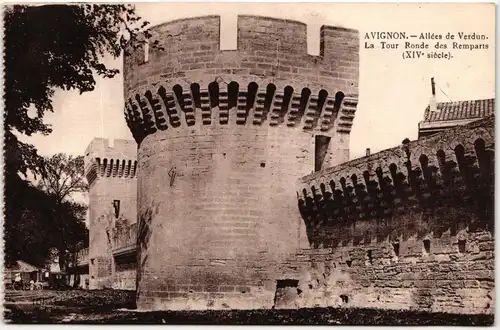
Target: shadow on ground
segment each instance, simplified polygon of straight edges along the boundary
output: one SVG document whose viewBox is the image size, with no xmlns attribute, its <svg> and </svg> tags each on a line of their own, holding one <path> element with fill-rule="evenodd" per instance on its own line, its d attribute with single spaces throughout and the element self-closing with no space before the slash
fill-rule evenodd
<svg viewBox="0 0 500 330">
<path fill-rule="evenodd" d="M 226 325 L 320 325 L 333 324 L 346 325 L 431 325 L 488 326 L 494 323 L 494 315 L 477 315 L 473 316 L 452 314 L 370 309 L 318 308 L 307 308 L 295 310 L 236 310 L 214 311 L 169 311 L 139 312 L 132 310 L 123 310 L 123 308 L 133 308 L 135 297 L 133 292 L 113 290 L 101 291 L 73 291 L 42 293 L 47 298 L 45 302 L 30 303 L 28 299 L 21 300 L 13 295 L 6 294 L 4 319 L 9 323 L 26 324 L 78 323 L 85 324 L 203 324 Z M 35 295 L 30 298 L 38 299 Z"/>
</svg>

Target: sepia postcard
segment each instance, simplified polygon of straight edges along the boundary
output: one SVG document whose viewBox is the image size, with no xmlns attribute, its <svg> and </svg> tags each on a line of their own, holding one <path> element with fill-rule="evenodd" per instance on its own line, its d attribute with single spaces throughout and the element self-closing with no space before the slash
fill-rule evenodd
<svg viewBox="0 0 500 330">
<path fill-rule="evenodd" d="M 493 326 L 496 303 L 494 281 L 495 5 L 490 3 L 179 3 L 91 3 L 2 3 L 3 183 L 3 322 L 11 324 L 51 324 L 360 325 L 412 325 Z"/>
</svg>

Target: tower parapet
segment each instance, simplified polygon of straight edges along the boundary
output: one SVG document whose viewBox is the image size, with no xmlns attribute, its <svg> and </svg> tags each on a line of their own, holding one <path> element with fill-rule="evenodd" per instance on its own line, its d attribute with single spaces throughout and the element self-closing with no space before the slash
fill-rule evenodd
<svg viewBox="0 0 500 330">
<path fill-rule="evenodd" d="M 136 180 L 137 162 L 137 144 L 132 140 L 112 140 L 96 138 L 91 141 L 85 152 L 85 171 L 89 187 L 89 224 L 90 246 L 89 257 L 90 289 L 97 289 L 107 287 L 112 287 L 115 279 L 115 261 L 112 254 L 115 219 L 124 218 L 130 223 L 135 223 L 137 214 L 136 202 L 137 184 Z"/>
<path fill-rule="evenodd" d="M 195 82 L 202 86 L 208 86 L 217 76 L 228 82 L 237 81 L 241 87 L 253 82 L 263 86 L 272 81 L 280 91 L 288 85 L 306 87 L 313 91 L 323 89 L 333 94 L 337 91 L 342 91 L 345 95 L 358 95 L 359 56 L 359 34 L 357 30 L 328 26 L 320 27 L 320 56 L 307 54 L 307 42 L 306 25 L 296 21 L 254 16 L 238 16 L 238 50 L 220 50 L 220 16 L 205 16 L 172 21 L 150 28 L 151 42 L 158 42 L 158 48 L 142 46 L 130 51 L 132 53 L 124 59 L 124 74 L 125 94 L 129 96 L 155 85 L 164 84 L 168 91 L 177 83 L 184 89 L 189 89 L 190 85 Z"/>
<path fill-rule="evenodd" d="M 272 126 L 281 124 L 307 130 L 315 130 L 327 134 L 336 125 L 336 132 L 348 134 L 352 125 L 358 97 L 359 36 L 357 31 L 338 27 L 322 26 L 320 34 L 320 56 L 307 55 L 306 25 L 300 22 L 264 17 L 238 16 L 238 49 L 234 51 L 220 50 L 220 16 L 207 16 L 170 22 L 151 28 L 152 41 L 158 41 L 160 49 L 140 47 L 125 58 L 124 67 L 126 106 L 125 112 L 128 124 L 137 142 L 141 142 L 144 137 L 157 131 L 217 123 L 223 125 L 268 124 Z"/>
<path fill-rule="evenodd" d="M 137 145 L 134 141 L 121 139 L 111 140 L 100 138 L 94 138 L 85 151 L 85 172 L 90 187 L 98 177 L 127 177 L 131 178 L 135 177 L 137 162 Z"/>
<path fill-rule="evenodd" d="M 306 25 L 300 22 L 263 17 L 238 16 L 238 50 L 230 51 L 220 50 L 220 17 L 206 16 L 169 22 L 152 28 L 150 42 L 158 42 L 163 51 L 152 47 L 139 48 L 124 57 L 125 118 L 138 146 L 138 214 L 140 221 L 138 228 L 139 253 L 137 302 L 139 308 L 158 309 L 186 308 L 190 296 L 197 298 L 196 308 L 223 308 L 228 305 L 240 308 L 272 308 L 276 281 L 282 275 L 262 270 L 263 263 L 270 264 L 284 254 L 295 253 L 299 248 L 308 246 L 305 228 L 295 209 L 294 182 L 304 174 L 348 160 L 349 135 L 357 105 L 359 52 L 359 36 L 356 30 L 332 27 L 321 27 L 320 57 L 307 54 Z M 228 287 L 248 288 L 220 298 L 216 293 Z M 180 289 L 191 287 L 191 296 Z M 249 305 L 243 307 L 241 300 L 244 296 Z M 167 278 L 172 285 L 165 286 Z"/>
</svg>

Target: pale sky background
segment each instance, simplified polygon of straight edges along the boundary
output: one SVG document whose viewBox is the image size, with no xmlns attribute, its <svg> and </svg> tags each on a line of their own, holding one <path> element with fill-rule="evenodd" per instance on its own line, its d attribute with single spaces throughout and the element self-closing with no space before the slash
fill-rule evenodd
<svg viewBox="0 0 500 330">
<path fill-rule="evenodd" d="M 257 15 L 298 20 L 307 24 L 309 54 L 319 55 L 319 30 L 322 25 L 336 25 L 360 30 L 360 68 L 359 101 L 350 141 L 351 159 L 363 156 L 367 147 L 374 152 L 398 145 L 405 138 L 416 139 L 418 125 L 429 102 L 430 92 L 430 78 L 435 76 L 438 102 L 488 98 L 494 97 L 495 85 L 495 26 L 494 22 L 495 8 L 493 4 L 381 4 L 369 3 L 362 4 L 290 3 L 137 3 L 138 14 L 154 25 L 174 19 L 215 14 L 221 16 L 221 49 L 236 49 L 236 15 Z M 53 125 L 53 133 L 46 137 L 36 136 L 28 139 L 45 155 L 61 152 L 81 155 L 94 137 L 132 139 L 123 116 L 123 81 L 121 75 L 113 79 L 99 79 L 95 91 L 80 95 L 75 91 L 57 91 L 54 100 L 54 113 L 46 115 L 46 122 Z M 376 31 L 400 31 L 415 35 L 424 32 L 445 33 L 449 32 L 482 33 L 489 36 L 489 50 L 472 51 L 468 50 L 455 51 L 453 60 L 402 60 L 400 51 L 387 52 L 380 49 L 364 49 L 364 33 Z M 121 69 L 123 60 L 106 59 L 107 62 Z"/>
<path fill-rule="evenodd" d="M 321 25 L 334 25 L 357 29 L 360 33 L 360 63 L 359 102 L 350 139 L 350 159 L 364 156 L 366 148 L 371 148 L 372 153 L 399 145 L 404 138 L 417 139 L 418 127 L 431 96 L 430 78 L 434 76 L 437 86 L 437 102 L 493 98 L 495 90 L 495 4 L 385 4 L 367 3 L 363 4 L 289 3 L 140 3 L 136 6 L 139 14 L 154 25 L 180 18 L 210 15 L 221 15 L 221 49 L 236 49 L 236 15 L 256 15 L 297 20 L 307 24 L 309 54 L 319 55 L 319 32 Z M 54 112 L 46 115 L 46 122 L 53 125 L 53 133 L 47 137 L 35 136 L 25 139 L 34 144 L 43 156 L 61 152 L 82 156 L 89 142 L 95 137 L 132 139 L 123 116 L 123 79 L 120 75 L 113 79 L 99 79 L 95 91 L 80 95 L 75 91 L 57 91 L 54 100 Z M 455 51 L 453 60 L 422 59 L 416 60 L 402 60 L 401 51 L 364 50 L 364 33 L 377 31 L 399 31 L 407 34 L 461 32 L 486 34 L 489 38 L 489 50 L 471 51 L 467 50 Z M 105 62 L 122 69 L 122 59 L 107 58 Z M 74 198 L 86 203 L 88 198 L 84 194 Z"/>
</svg>

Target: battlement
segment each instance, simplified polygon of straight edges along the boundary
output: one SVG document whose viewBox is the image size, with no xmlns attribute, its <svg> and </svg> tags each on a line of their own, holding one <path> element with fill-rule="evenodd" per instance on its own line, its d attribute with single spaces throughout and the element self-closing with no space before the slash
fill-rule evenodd
<svg viewBox="0 0 500 330">
<path fill-rule="evenodd" d="M 237 19 L 237 51 L 264 52 L 268 51 L 294 54 L 299 56 L 308 55 L 307 42 L 307 27 L 305 23 L 293 20 L 261 16 L 239 15 Z M 149 31 L 152 36 L 150 42 L 158 41 L 160 46 L 165 47 L 166 53 L 173 56 L 177 53 L 193 50 L 198 52 L 191 55 L 202 58 L 206 55 L 203 51 L 221 51 L 220 42 L 221 29 L 220 16 L 212 15 L 174 20 L 151 27 Z M 320 56 L 311 56 L 311 60 L 337 61 L 345 55 L 352 59 L 352 52 L 348 54 L 342 54 L 343 51 L 351 51 L 357 52 L 359 47 L 359 32 L 353 29 L 323 25 L 320 29 Z M 137 61 L 139 65 L 147 61 L 146 53 L 148 53 L 150 60 L 155 61 L 154 56 L 160 54 L 147 46 L 136 49 L 135 55 L 128 58 L 133 61 Z M 203 44 L 196 45 L 192 42 L 203 40 Z"/>
<path fill-rule="evenodd" d="M 463 203 L 471 203 L 481 205 L 488 202 L 493 193 L 494 179 L 494 116 L 446 131 L 441 133 L 358 159 L 301 178 L 297 191 L 299 208 L 304 219 L 309 225 L 321 223 L 347 223 L 365 219 L 379 219 L 417 209 L 428 212 L 440 207 L 451 207 L 459 200 Z M 489 209 L 484 205 L 478 209 Z"/>
<path fill-rule="evenodd" d="M 127 123 L 133 134 L 138 144 L 148 135 L 160 130 L 174 129 L 183 126 L 188 127 L 218 124 L 223 125 L 262 125 L 267 124 L 271 126 L 284 125 L 291 127 L 298 127 L 304 130 L 314 130 L 326 135 L 332 130 L 341 133 L 350 133 L 357 104 L 357 96 L 346 96 L 340 91 L 334 94 L 323 89 L 314 95 L 308 87 L 295 91 L 292 86 L 287 86 L 282 90 L 278 90 L 275 84 L 269 84 L 263 88 L 253 81 L 247 86 L 240 86 L 235 80 L 226 85 L 215 82 L 210 83 L 205 89 L 200 89 L 200 85 L 196 83 L 192 84 L 189 89 L 185 90 L 179 85 L 175 85 L 170 91 L 161 86 L 154 95 L 149 89 L 143 96 L 136 94 L 134 98 L 129 98 L 125 110 Z"/>
<path fill-rule="evenodd" d="M 94 138 L 85 151 L 85 171 L 90 187 L 98 177 L 113 177 L 134 178 L 136 173 L 137 161 L 137 144 L 132 140 L 117 139 L 112 140 L 101 138 Z"/>
<path fill-rule="evenodd" d="M 137 145 L 134 140 L 116 139 L 94 138 L 90 143 L 86 149 L 85 152 L 86 157 L 94 156 L 97 157 L 126 158 L 130 158 L 135 159 L 137 156 Z"/>
<path fill-rule="evenodd" d="M 207 16 L 177 20 L 161 24 L 150 29 L 152 37 L 143 45 L 124 56 L 124 85 L 126 105 L 126 117 L 137 141 L 141 141 L 143 126 L 149 132 L 178 126 L 185 122 L 187 126 L 218 121 L 223 125 L 231 121 L 231 115 L 238 124 L 254 123 L 261 124 L 267 120 L 270 125 L 282 123 L 326 132 L 333 128 L 334 104 L 340 105 L 345 95 L 345 113 L 340 109 L 339 131 L 349 133 L 357 101 L 359 73 L 359 36 L 356 30 L 323 25 L 320 32 L 320 56 L 314 56 L 307 53 L 307 27 L 304 23 L 274 18 L 253 16 L 238 16 L 238 37 L 236 50 L 220 50 L 220 16 Z M 297 115 L 302 119 L 309 118 L 306 123 L 298 123 Z M 149 43 L 157 43 L 159 47 L 150 47 Z M 273 118 L 264 117 L 269 113 Z M 255 114 L 250 110 L 255 106 Z"/>
</svg>

